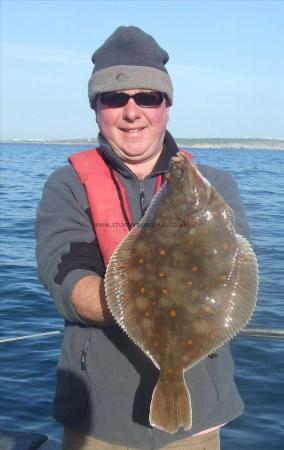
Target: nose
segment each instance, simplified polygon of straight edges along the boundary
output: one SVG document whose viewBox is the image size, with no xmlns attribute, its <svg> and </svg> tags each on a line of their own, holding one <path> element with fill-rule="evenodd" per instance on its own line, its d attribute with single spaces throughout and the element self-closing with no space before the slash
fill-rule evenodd
<svg viewBox="0 0 284 450">
<path fill-rule="evenodd" d="M 123 108 L 123 117 L 125 120 L 133 122 L 134 121 L 138 118 L 140 118 L 142 114 L 141 109 L 135 102 L 133 98 L 130 98 L 128 102 Z"/>
</svg>

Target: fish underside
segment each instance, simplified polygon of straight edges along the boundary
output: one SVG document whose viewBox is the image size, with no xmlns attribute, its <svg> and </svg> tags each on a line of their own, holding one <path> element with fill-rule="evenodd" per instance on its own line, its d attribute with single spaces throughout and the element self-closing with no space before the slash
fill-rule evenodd
<svg viewBox="0 0 284 450">
<path fill-rule="evenodd" d="M 142 349 L 160 371 L 159 378 L 152 395 L 149 419 L 151 426 L 173 434 L 181 426 L 188 431 L 192 425 L 192 415 L 190 395 L 184 380 L 184 373 L 224 344 L 241 330 L 251 318 L 256 302 L 258 283 L 258 269 L 255 255 L 248 241 L 243 237 L 235 233 L 233 212 L 220 195 L 200 173 L 194 164 L 180 151 L 171 161 L 164 185 L 152 201 L 143 219 L 134 227 L 112 255 L 106 271 L 105 284 L 108 306 L 116 321 L 133 341 Z"/>
</svg>

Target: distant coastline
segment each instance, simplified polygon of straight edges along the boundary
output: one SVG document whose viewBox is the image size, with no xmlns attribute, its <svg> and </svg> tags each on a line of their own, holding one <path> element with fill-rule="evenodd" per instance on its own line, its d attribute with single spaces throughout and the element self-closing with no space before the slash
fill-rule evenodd
<svg viewBox="0 0 284 450">
<path fill-rule="evenodd" d="M 189 139 L 183 138 L 175 138 L 178 145 L 191 148 L 212 149 L 244 149 L 277 150 L 284 151 L 284 139 L 271 139 L 249 138 L 231 139 L 225 138 L 193 138 Z M 18 139 L 2 140 L 0 144 L 51 144 L 74 145 L 82 145 L 95 146 L 99 143 L 96 138 L 84 138 L 80 139 Z"/>
</svg>

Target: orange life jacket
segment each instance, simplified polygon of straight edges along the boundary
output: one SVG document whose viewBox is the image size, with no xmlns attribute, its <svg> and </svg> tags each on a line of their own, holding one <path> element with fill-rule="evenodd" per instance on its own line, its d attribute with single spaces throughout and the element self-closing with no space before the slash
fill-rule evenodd
<svg viewBox="0 0 284 450">
<path fill-rule="evenodd" d="M 112 254 L 122 240 L 128 233 L 133 223 L 124 186 L 117 175 L 105 162 L 97 148 L 73 154 L 69 159 L 79 177 L 81 182 L 85 187 L 97 238 L 99 247 L 106 267 Z M 159 190 L 162 184 L 162 174 L 156 178 L 155 193 Z M 189 158 L 191 157 L 188 153 L 184 152 Z"/>
</svg>

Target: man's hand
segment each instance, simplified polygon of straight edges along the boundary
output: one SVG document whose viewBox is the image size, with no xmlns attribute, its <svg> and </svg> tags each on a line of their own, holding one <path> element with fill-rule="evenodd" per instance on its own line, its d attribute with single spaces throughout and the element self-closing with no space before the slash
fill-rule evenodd
<svg viewBox="0 0 284 450">
<path fill-rule="evenodd" d="M 104 281 L 101 277 L 94 275 L 88 275 L 79 280 L 75 285 L 72 292 L 72 303 L 77 313 L 83 320 L 92 324 L 103 325 L 114 325 L 115 322 L 107 306 L 104 285 Z"/>
</svg>

